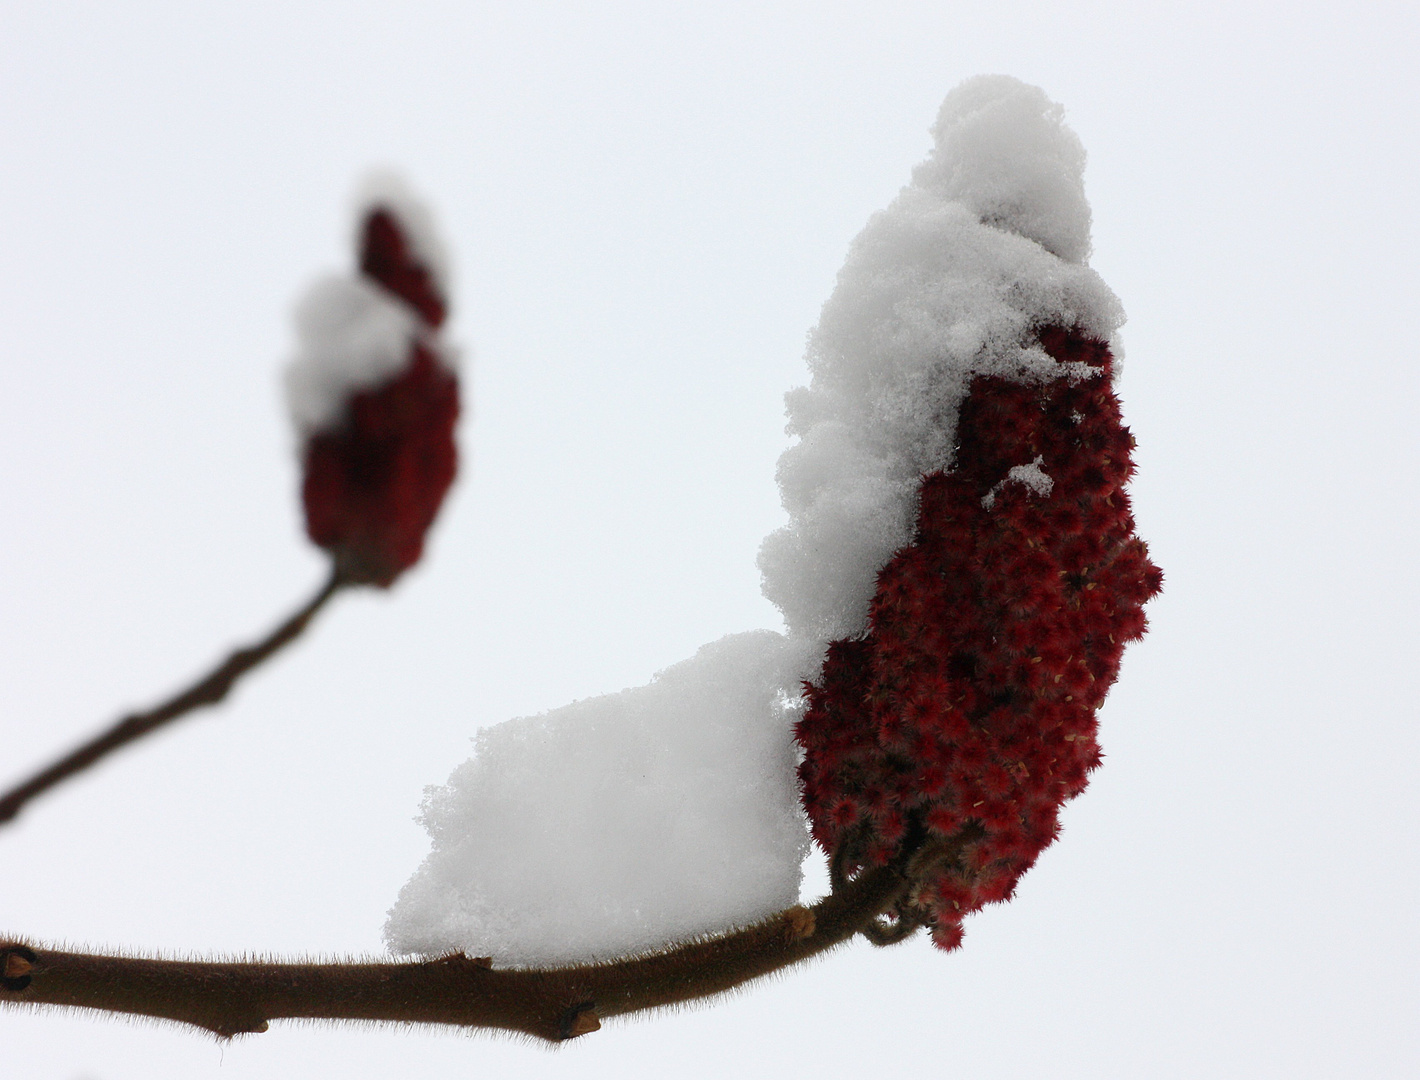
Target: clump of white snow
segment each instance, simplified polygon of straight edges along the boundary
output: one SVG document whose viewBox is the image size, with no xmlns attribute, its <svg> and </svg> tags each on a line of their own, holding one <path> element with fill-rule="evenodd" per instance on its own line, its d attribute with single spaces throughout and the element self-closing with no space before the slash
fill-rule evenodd
<svg viewBox="0 0 1420 1080">
<path fill-rule="evenodd" d="M 455 352 L 435 340 L 412 307 L 373 282 L 354 272 L 323 277 L 314 283 L 299 302 L 294 316 L 298 350 L 284 373 L 288 406 L 299 433 L 304 436 L 337 423 L 349 398 L 359 391 L 374 388 L 398 373 L 410 359 L 412 343 L 422 340 L 445 364 L 453 365 Z M 393 213 L 412 248 L 443 284 L 447 277 L 447 260 L 427 207 L 393 173 L 372 173 L 361 185 L 356 200 L 358 229 L 372 208 L 382 207 Z"/>
<path fill-rule="evenodd" d="M 1083 195 L 1083 149 L 1043 92 L 1004 76 L 971 79 L 948 96 L 934 127 L 935 148 L 891 205 L 873 217 L 854 243 L 808 348 L 811 384 L 788 393 L 789 431 L 799 439 L 779 460 L 778 480 L 789 523 L 765 539 L 759 559 L 765 593 L 784 612 L 788 638 L 764 631 L 722 639 L 646 685 L 482 731 L 475 756 L 427 798 L 423 818 L 435 845 L 391 912 L 385 935 L 394 951 L 428 954 L 460 949 L 507 963 L 536 964 L 611 957 L 751 921 L 795 902 L 807 837 L 798 800 L 791 726 L 801 679 L 815 677 L 828 642 L 863 633 L 877 574 L 894 552 L 911 542 L 921 476 L 952 465 L 957 410 L 973 376 L 986 373 L 1024 381 L 1094 377 L 1093 367 L 1057 363 L 1034 343 L 1038 328 L 1061 323 L 1108 341 L 1123 321 L 1116 298 L 1084 262 L 1089 250 L 1089 210 Z M 1036 461 L 1011 470 L 1009 480 L 1047 495 L 1053 482 Z"/>
<path fill-rule="evenodd" d="M 638 687 L 488 728 L 477 735 L 477 755 L 427 796 L 423 819 L 433 838 L 433 851 L 403 890 L 386 926 L 386 938 L 397 952 L 432 953 L 460 949 L 505 963 L 546 964 L 618 956 L 659 947 L 668 941 L 756 921 L 796 902 L 807 841 L 793 781 L 795 759 L 779 689 L 794 664 L 791 647 L 779 633 L 758 631 L 725 637 Z"/>
<path fill-rule="evenodd" d="M 1124 320 L 1117 299 L 1083 260 L 1089 251 L 1089 211 L 1083 192 L 1084 149 L 1042 91 L 1001 75 L 966 81 L 946 98 L 934 128 L 935 148 L 891 205 L 873 217 L 855 240 L 809 344 L 810 385 L 788 393 L 789 432 L 800 438 L 780 460 L 778 478 L 789 524 L 767 537 L 759 557 L 765 595 L 780 606 L 792 635 L 831 640 L 863 633 L 877 573 L 894 551 L 911 542 L 920 477 L 951 466 L 958 408 L 972 377 L 982 373 L 1029 381 L 1088 376 L 1093 369 L 1057 363 L 1035 344 L 1034 332 L 1048 323 L 1074 326 L 1107 341 Z"/>
<path fill-rule="evenodd" d="M 398 373 L 409 359 L 411 342 L 420 334 L 420 323 L 415 311 L 373 283 L 357 277 L 328 276 L 313 284 L 296 308 L 297 354 L 285 373 L 288 405 L 301 433 L 327 428 L 338 420 L 349 397 L 357 391 L 378 385 Z"/>
<path fill-rule="evenodd" d="M 1063 107 L 1050 101 L 1042 90 L 1007 76 L 980 76 L 962 84 L 947 97 L 932 130 L 936 145 L 930 157 L 918 167 L 912 182 L 962 204 L 983 222 L 1038 242 L 1043 248 L 1069 262 L 1084 263 L 1090 252 L 1090 210 L 1083 191 L 1084 148 L 1077 136 L 1063 123 Z"/>
</svg>

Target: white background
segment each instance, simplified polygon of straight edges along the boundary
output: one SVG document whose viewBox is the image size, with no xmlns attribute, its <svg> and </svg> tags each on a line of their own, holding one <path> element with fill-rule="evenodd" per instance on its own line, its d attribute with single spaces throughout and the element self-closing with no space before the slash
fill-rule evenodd
<svg viewBox="0 0 1420 1080">
<path fill-rule="evenodd" d="M 0 837 L 0 927 L 39 940 L 194 954 L 377 954 L 385 911 L 427 847 L 414 816 L 425 784 L 443 781 L 479 726 L 638 682 L 723 633 L 778 624 L 753 567 L 758 540 L 782 520 L 773 483 L 784 389 L 803 381 L 802 346 L 852 236 L 905 183 L 942 96 L 969 74 L 1011 72 L 1059 99 L 1087 147 L 1097 266 L 1130 312 L 1122 393 L 1139 444 L 1136 512 L 1167 583 L 1102 715 L 1106 764 L 1012 904 L 971 919 L 964 950 L 944 957 L 919 940 L 885 952 L 857 946 L 711 1007 L 615 1025 L 554 1053 L 506 1038 L 285 1024 L 225 1047 L 185 1029 L 0 1011 L 0 1076 L 40 1080 L 289 1077 L 1402 1077 L 1420 1068 L 1415 659 L 1417 19 L 1410 4 L 871 3 L 262 3 L 2 3 L 0 22 L 0 781 L 17 777 L 130 706 L 150 703 L 289 609 L 324 573 L 300 532 L 292 444 L 277 386 L 294 298 L 315 273 L 347 264 L 346 197 L 366 166 L 397 165 L 435 204 L 457 261 L 455 334 L 469 349 L 463 472 L 422 566 L 390 594 L 343 598 L 298 647 L 242 686 L 228 707 L 187 721 L 37 802 Z"/>
</svg>

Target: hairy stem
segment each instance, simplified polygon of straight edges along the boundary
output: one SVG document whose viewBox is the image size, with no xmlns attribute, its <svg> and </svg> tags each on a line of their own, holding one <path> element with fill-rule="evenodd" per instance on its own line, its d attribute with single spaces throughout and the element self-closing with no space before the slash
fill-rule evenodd
<svg viewBox="0 0 1420 1080">
<path fill-rule="evenodd" d="M 906 890 L 906 880 L 899 872 L 882 867 L 859 876 L 843 893 L 829 896 L 811 908 L 795 907 L 747 929 L 651 955 L 615 962 L 554 969 L 494 969 L 488 961 L 457 955 L 425 962 L 333 964 L 197 962 L 77 954 L 15 944 L 0 945 L 6 976 L 0 1002 L 69 1006 L 166 1019 L 203 1028 L 221 1037 L 266 1030 L 269 1020 L 291 1018 L 443 1024 L 512 1031 L 555 1042 L 596 1030 L 603 1018 L 709 997 L 799 962 L 847 940 Z"/>
<path fill-rule="evenodd" d="M 114 751 L 199 708 L 216 704 L 225 698 L 237 680 L 301 635 L 316 614 L 348 581 L 337 571 L 333 571 L 325 583 L 304 605 L 257 643 L 234 651 L 218 666 L 191 686 L 150 710 L 129 715 L 0 796 L 0 825 L 13 820 L 30 800 L 94 764 Z"/>
<path fill-rule="evenodd" d="M 424 962 L 327 964 L 176 961 L 69 953 L 16 942 L 0 943 L 0 1003 L 66 1006 L 165 1019 L 202 1028 L 221 1037 L 265 1031 L 270 1020 L 288 1018 L 439 1024 L 511 1031 L 557 1043 L 598 1029 L 601 1019 L 708 998 L 801 962 L 849 940 L 904 898 L 929 853 L 927 849 L 896 865 L 866 869 L 811 907 L 793 907 L 751 927 L 647 955 L 611 962 L 550 969 L 495 969 L 488 960 L 458 954 Z M 933 846 L 934 861 L 944 848 L 959 850 L 964 837 Z"/>
</svg>

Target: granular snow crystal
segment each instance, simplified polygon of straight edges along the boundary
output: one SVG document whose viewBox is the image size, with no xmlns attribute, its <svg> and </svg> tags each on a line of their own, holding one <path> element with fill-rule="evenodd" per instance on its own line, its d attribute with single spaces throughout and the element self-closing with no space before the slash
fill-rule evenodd
<svg viewBox="0 0 1420 1080">
<path fill-rule="evenodd" d="M 787 637 L 761 632 L 724 639 L 641 687 L 483 731 L 474 758 L 425 801 L 434 849 L 396 903 L 385 932 L 396 952 L 464 950 L 522 964 L 622 955 L 754 920 L 794 901 L 804 844 L 801 807 L 837 878 L 927 851 L 910 895 L 875 932 L 893 937 L 926 925 L 940 946 L 956 947 L 964 914 L 1005 897 L 1058 830 L 1058 812 L 1099 762 L 1095 713 L 1117 673 L 1122 647 L 1145 631 L 1142 606 L 1162 580 L 1134 532 L 1126 491 L 1133 440 L 1120 421 L 1110 344 L 1124 318 L 1116 298 L 1086 263 L 1090 248 L 1082 147 L 1044 92 L 1002 75 L 973 78 L 947 96 L 933 130 L 936 146 L 895 200 L 857 236 L 809 344 L 810 384 L 786 395 L 793 444 L 777 467 L 787 524 L 765 539 L 759 558 L 765 594 L 783 611 Z"/>
</svg>

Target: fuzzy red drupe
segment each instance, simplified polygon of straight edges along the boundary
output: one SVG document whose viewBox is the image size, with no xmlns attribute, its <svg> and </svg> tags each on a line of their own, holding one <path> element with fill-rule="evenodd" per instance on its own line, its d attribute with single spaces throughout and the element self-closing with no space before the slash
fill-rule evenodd
<svg viewBox="0 0 1420 1080">
<path fill-rule="evenodd" d="M 905 846 L 968 829 L 972 840 L 953 863 L 933 867 L 895 914 L 930 927 L 940 948 L 957 948 L 964 914 L 1010 896 L 1019 878 L 1056 837 L 1061 804 L 1081 792 L 1100 761 L 1095 713 L 1116 676 L 1124 645 L 1145 632 L 1144 603 L 1159 591 L 1163 577 L 1136 536 L 1125 490 L 1133 444 L 1111 387 L 1112 358 L 1105 343 L 1053 326 L 1039 333 L 1042 347 L 1057 361 L 1087 363 L 1097 374 L 1033 384 L 977 376 L 960 411 L 954 467 L 922 478 L 915 541 L 895 554 L 879 574 L 866 635 L 831 643 L 818 684 L 807 686 L 808 708 L 796 731 L 805 753 L 799 772 L 815 838 L 829 853 L 839 849 L 843 870 L 890 862 Z M 1053 482 L 1047 495 L 1007 477 L 1012 468 L 1034 464 Z"/>
<path fill-rule="evenodd" d="M 453 432 L 460 408 L 458 381 L 427 342 L 411 339 L 406 365 L 385 383 L 351 394 L 336 425 L 312 433 L 304 448 L 303 498 L 308 536 L 331 554 L 341 575 L 350 582 L 387 587 L 420 558 L 425 537 L 457 472 L 457 451 Z M 431 269 L 418 259 L 394 213 L 378 206 L 367 215 L 361 238 L 360 265 L 362 273 L 411 307 L 431 334 L 443 323 L 447 308 Z"/>
</svg>

